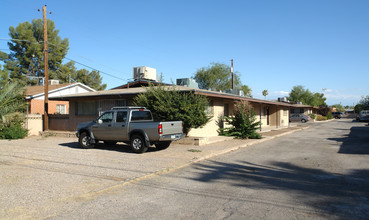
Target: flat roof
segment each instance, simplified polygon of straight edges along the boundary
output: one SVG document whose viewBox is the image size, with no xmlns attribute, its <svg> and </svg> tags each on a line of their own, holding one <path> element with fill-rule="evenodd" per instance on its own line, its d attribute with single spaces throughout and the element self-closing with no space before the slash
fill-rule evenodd
<svg viewBox="0 0 369 220">
<path fill-rule="evenodd" d="M 135 87 L 137 88 L 132 88 L 116 89 L 100 91 L 91 92 L 78 94 L 74 94 L 57 97 L 52 97 L 48 99 L 53 100 L 61 100 L 66 101 L 77 100 L 81 99 L 86 100 L 86 98 L 99 99 L 103 99 L 109 97 L 110 99 L 125 96 L 131 96 L 146 92 L 147 87 Z M 252 98 L 238 95 L 234 94 L 220 92 L 193 88 L 182 86 L 163 86 L 164 88 L 169 89 L 174 89 L 179 91 L 188 92 L 194 92 L 194 93 L 210 97 L 214 97 L 227 99 L 249 101 L 249 102 L 266 104 L 270 104 L 282 106 L 295 107 L 313 107 L 311 106 L 303 105 L 299 105 L 288 103 L 273 101 Z"/>
</svg>

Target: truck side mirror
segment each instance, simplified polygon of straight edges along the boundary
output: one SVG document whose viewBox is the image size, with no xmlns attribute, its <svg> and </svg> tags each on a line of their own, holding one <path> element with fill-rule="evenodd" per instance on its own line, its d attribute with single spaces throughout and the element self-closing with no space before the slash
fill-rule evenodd
<svg viewBox="0 0 369 220">
<path fill-rule="evenodd" d="M 102 124 L 103 122 L 100 118 L 98 121 L 98 124 Z"/>
</svg>

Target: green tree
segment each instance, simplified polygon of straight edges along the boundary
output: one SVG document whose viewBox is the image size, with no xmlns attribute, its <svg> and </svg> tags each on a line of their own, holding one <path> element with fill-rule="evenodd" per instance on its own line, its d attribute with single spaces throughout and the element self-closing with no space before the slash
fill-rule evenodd
<svg viewBox="0 0 369 220">
<path fill-rule="evenodd" d="M 288 99 L 293 102 L 302 102 L 302 104 L 309 105 L 317 107 L 322 105 L 326 105 L 325 102 L 326 99 L 322 93 L 313 93 L 306 89 L 301 85 L 299 85 L 293 87 L 289 95 Z"/>
<path fill-rule="evenodd" d="M 240 91 L 243 91 L 245 96 L 252 97 L 252 90 L 249 86 L 245 85 L 242 85 L 240 89 L 242 90 Z"/>
<path fill-rule="evenodd" d="M 355 105 L 354 109 L 356 113 L 358 113 L 362 110 L 369 110 L 369 95 L 365 96 L 363 96 L 357 105 Z"/>
<path fill-rule="evenodd" d="M 266 96 L 268 95 L 268 90 L 264 90 L 263 89 L 262 94 L 265 98 L 266 100 Z"/>
<path fill-rule="evenodd" d="M 39 83 L 40 78 L 44 77 L 44 64 L 43 23 L 41 19 L 34 19 L 31 23 L 27 22 L 21 23 L 15 28 L 12 25 L 9 29 L 9 36 L 13 39 L 8 44 L 9 48 L 11 51 L 9 55 L 0 52 L 0 60 L 5 63 L 4 70 L 7 71 L 10 78 L 18 81 L 24 84 L 34 85 Z M 48 55 L 49 79 L 58 79 L 61 83 L 72 82 L 81 82 L 97 90 L 102 90 L 106 88 L 106 84 L 102 84 L 102 78 L 99 72 L 94 70 L 90 72 L 85 69 L 78 70 L 75 66 L 75 62 L 62 63 L 69 49 L 69 42 L 67 38 L 62 39 L 59 35 L 59 30 L 55 29 L 55 23 L 51 20 L 47 20 L 48 44 Z"/>
<path fill-rule="evenodd" d="M 2 89 L 9 81 L 8 71 L 6 69 L 2 68 L 1 64 L 0 66 L 0 89 Z"/>
<path fill-rule="evenodd" d="M 260 139 L 261 135 L 256 132 L 260 125 L 260 122 L 256 120 L 256 115 L 253 108 L 246 102 L 238 102 L 234 111 L 234 115 L 222 117 L 224 121 L 231 125 L 231 127 L 221 128 L 219 130 L 219 134 L 225 136 L 233 136 L 244 139 L 248 138 L 255 139 Z"/>
<path fill-rule="evenodd" d="M 91 71 L 91 72 L 85 69 L 82 69 L 78 70 L 75 66 L 75 62 L 71 61 L 67 63 L 60 65 L 60 68 L 54 73 L 56 74 L 52 76 L 52 78 L 57 79 L 62 83 L 76 82 L 80 82 L 91 87 L 92 88 L 96 90 L 102 90 L 106 89 L 107 85 L 102 83 L 102 78 L 99 73 L 99 72 L 95 70 Z"/>
<path fill-rule="evenodd" d="M 44 67 L 43 56 L 44 46 L 42 42 L 44 41 L 43 30 L 43 23 L 42 19 L 34 19 L 31 23 L 27 22 L 21 23 L 16 27 L 11 26 L 9 29 L 9 36 L 13 39 L 8 44 L 9 48 L 11 51 L 7 60 L 5 61 L 6 67 L 10 72 L 10 77 L 28 81 L 29 78 L 24 76 L 37 77 L 44 77 Z M 69 48 L 69 42 L 67 38 L 63 39 L 59 36 L 59 30 L 55 29 L 55 23 L 51 20 L 47 20 L 48 31 L 48 48 L 49 54 L 48 59 L 49 71 L 51 73 L 57 70 L 63 59 L 66 55 Z"/>
<path fill-rule="evenodd" d="M 204 125 L 209 121 L 211 117 L 206 114 L 206 110 L 208 106 L 208 101 L 206 97 L 192 93 L 193 92 L 185 93 L 181 92 L 177 90 L 173 87 L 165 87 L 160 85 L 158 86 L 151 86 L 147 87 L 145 92 L 136 96 L 134 100 L 134 104 L 138 106 L 143 106 L 151 110 L 155 120 L 169 121 L 173 121 L 178 120 L 182 121 L 184 125 L 184 132 L 187 135 L 191 128 L 196 128 L 200 127 Z"/>
<path fill-rule="evenodd" d="M 94 70 L 90 72 L 89 71 L 85 69 L 81 69 L 76 72 L 76 81 L 80 82 L 84 84 L 88 85 L 93 88 L 97 90 L 103 90 L 105 89 L 107 85 L 106 84 L 102 84 L 102 78 L 99 73 L 99 72 Z"/>
<path fill-rule="evenodd" d="M 317 107 L 323 105 L 325 105 L 326 98 L 325 98 L 323 93 L 313 93 L 313 96 L 311 101 L 309 105 Z"/>
<path fill-rule="evenodd" d="M 232 79 L 230 70 L 230 66 L 229 66 L 225 64 L 216 63 L 212 63 L 211 66 L 207 67 L 203 67 L 198 70 L 195 74 L 194 78 L 199 85 L 199 88 L 208 90 L 209 89 L 217 91 L 224 91 L 227 89 L 231 89 Z M 241 83 L 239 74 L 237 73 L 238 72 L 234 73 L 234 88 L 241 88 Z"/>
<path fill-rule="evenodd" d="M 345 110 L 345 108 L 340 104 L 333 104 L 335 105 L 331 105 L 330 108 L 336 108 L 338 112 L 344 112 Z"/>
</svg>

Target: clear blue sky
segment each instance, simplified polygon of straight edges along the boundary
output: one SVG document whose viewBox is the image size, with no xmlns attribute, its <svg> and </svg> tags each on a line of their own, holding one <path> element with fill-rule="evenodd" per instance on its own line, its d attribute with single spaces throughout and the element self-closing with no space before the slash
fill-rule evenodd
<svg viewBox="0 0 369 220">
<path fill-rule="evenodd" d="M 261 92 L 266 88 L 269 92 L 268 99 L 287 96 L 294 85 L 301 85 L 313 92 L 322 92 L 322 88 L 327 88 L 325 94 L 329 105 L 336 104 L 349 105 L 356 104 L 363 95 L 369 95 L 369 0 L 243 0 L 195 0 L 116 1 L 26 0 L 1 0 L 0 38 L 8 38 L 8 26 L 16 26 L 20 23 L 43 17 L 37 10 L 46 4 L 52 13 L 48 18 L 54 21 L 61 37 L 69 39 L 70 49 L 67 57 L 123 79 L 132 78 L 132 68 L 136 66 L 147 66 L 156 68 L 158 73 L 163 73 L 164 80 L 169 83 L 178 78 L 192 77 L 197 70 L 214 62 L 230 64 L 230 59 L 234 59 L 234 67 L 241 75 L 242 83 L 252 87 L 254 97 L 263 99 Z M 104 82 L 110 88 L 127 83 L 101 73 Z M 0 49 L 7 49 L 6 41 L 0 40 Z"/>
</svg>

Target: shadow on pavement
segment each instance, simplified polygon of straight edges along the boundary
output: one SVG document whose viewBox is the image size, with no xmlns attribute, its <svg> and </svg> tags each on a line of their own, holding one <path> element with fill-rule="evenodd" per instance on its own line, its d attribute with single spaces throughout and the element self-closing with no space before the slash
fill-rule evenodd
<svg viewBox="0 0 369 220">
<path fill-rule="evenodd" d="M 97 143 L 93 149 L 109 151 L 115 151 L 123 153 L 133 153 L 129 145 L 122 143 L 117 143 L 117 144 L 112 146 L 106 145 L 102 143 Z M 80 147 L 78 143 L 79 142 L 68 142 L 70 143 L 65 143 L 59 144 L 60 146 L 67 147 L 75 149 L 81 149 L 88 150 L 90 149 L 85 149 Z M 145 153 L 160 151 L 153 147 L 149 147 L 147 151 Z"/>
<path fill-rule="evenodd" d="M 215 182 L 220 181 L 224 184 L 223 180 L 227 180 L 227 184 L 238 187 L 245 187 L 254 190 L 260 190 L 261 194 L 263 190 L 285 191 L 290 197 L 294 196 L 297 203 L 313 208 L 319 213 L 344 219 L 350 218 L 361 219 L 369 219 L 369 170 L 354 170 L 350 173 L 346 175 L 331 173 L 318 169 L 305 168 L 288 163 L 278 162 L 273 163 L 269 166 L 260 165 L 241 161 L 234 164 L 211 161 L 207 164 L 197 164 L 195 166 L 198 171 L 198 177 L 193 180 L 204 182 Z M 294 209 L 300 209 L 293 205 L 286 205 L 281 201 L 273 205 L 278 206 L 289 206 Z M 309 212 L 310 210 L 300 210 Z"/>
<path fill-rule="evenodd" d="M 329 140 L 337 141 L 337 142 L 341 143 L 338 153 L 347 154 L 369 154 L 369 127 L 367 126 L 365 127 L 353 127 L 350 129 L 350 133 L 344 137 L 340 138 L 329 138 Z"/>
</svg>

